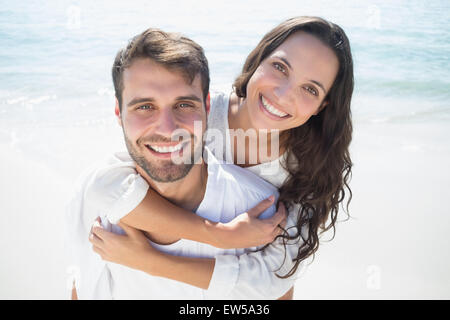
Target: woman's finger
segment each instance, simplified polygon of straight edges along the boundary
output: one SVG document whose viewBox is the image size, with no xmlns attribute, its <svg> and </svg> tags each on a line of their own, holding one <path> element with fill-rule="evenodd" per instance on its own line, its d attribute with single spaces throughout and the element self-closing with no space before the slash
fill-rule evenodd
<svg viewBox="0 0 450 320">
<path fill-rule="evenodd" d="M 272 241 L 276 239 L 276 237 L 284 234 L 285 233 L 284 228 L 279 225 L 278 225 L 274 231 L 273 231 L 271 235 L 272 237 Z"/>
<path fill-rule="evenodd" d="M 282 220 L 279 224 L 280 227 L 284 229 L 286 227 L 287 223 L 287 218 L 286 218 Z"/>
<path fill-rule="evenodd" d="M 274 197 L 273 195 L 271 196 L 257 204 L 256 206 L 252 208 L 247 212 L 250 216 L 254 217 L 258 217 L 260 215 L 274 203 Z"/>
<path fill-rule="evenodd" d="M 279 204 L 279 206 L 277 212 L 270 218 L 268 219 L 271 224 L 275 227 L 281 223 L 285 218 L 286 220 L 286 210 L 284 205 L 281 201 Z"/>
</svg>

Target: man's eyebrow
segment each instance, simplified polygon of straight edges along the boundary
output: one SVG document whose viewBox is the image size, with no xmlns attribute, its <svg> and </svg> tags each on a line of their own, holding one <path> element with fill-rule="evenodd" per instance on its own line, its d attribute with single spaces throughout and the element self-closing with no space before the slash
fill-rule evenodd
<svg viewBox="0 0 450 320">
<path fill-rule="evenodd" d="M 143 98 L 135 98 L 130 101 L 127 105 L 127 107 L 128 107 L 144 102 L 153 102 L 156 100 L 153 98 L 149 97 L 145 97 Z"/>
<path fill-rule="evenodd" d="M 288 60 L 283 57 L 277 56 L 275 57 L 281 60 L 288 66 L 291 71 L 293 71 L 293 69 L 291 65 Z M 311 80 L 311 79 L 307 81 L 309 81 L 315 84 L 320 87 L 323 91 L 326 96 L 326 91 L 324 87 L 320 82 L 316 80 Z"/>
<path fill-rule="evenodd" d="M 186 96 L 179 96 L 174 100 L 178 101 L 187 100 L 199 102 L 201 103 L 202 101 L 203 100 L 199 97 L 195 95 L 188 95 Z"/>
<path fill-rule="evenodd" d="M 144 97 L 140 98 L 139 96 L 139 98 L 135 98 L 130 101 L 127 105 L 127 107 L 130 107 L 140 103 L 147 102 L 153 103 L 157 100 L 151 97 Z M 185 100 L 194 101 L 201 103 L 202 101 L 203 100 L 199 97 L 195 95 L 188 95 L 184 96 L 179 96 L 175 98 L 175 101 L 181 101 Z"/>
</svg>

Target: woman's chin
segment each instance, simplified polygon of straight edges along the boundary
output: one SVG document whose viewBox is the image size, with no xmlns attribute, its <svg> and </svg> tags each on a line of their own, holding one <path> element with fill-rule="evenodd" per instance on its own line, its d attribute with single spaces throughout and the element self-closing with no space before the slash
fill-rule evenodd
<svg viewBox="0 0 450 320">
<path fill-rule="evenodd" d="M 283 131 L 287 129 L 280 122 L 269 119 L 260 114 L 252 118 L 252 127 L 256 129 L 257 130 L 269 130 L 267 131 L 274 130 Z"/>
</svg>

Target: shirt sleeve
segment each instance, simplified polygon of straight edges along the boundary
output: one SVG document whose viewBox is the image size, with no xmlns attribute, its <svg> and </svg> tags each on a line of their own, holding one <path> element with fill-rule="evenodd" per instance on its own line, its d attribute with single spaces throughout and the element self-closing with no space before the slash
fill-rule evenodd
<svg viewBox="0 0 450 320">
<path fill-rule="evenodd" d="M 96 169 L 87 179 L 88 181 L 84 190 L 83 203 L 83 211 L 85 215 L 86 225 L 89 229 L 96 217 L 106 217 L 111 224 L 116 224 L 126 215 L 136 208 L 143 199 L 148 191 L 149 185 L 142 176 L 137 173 L 133 164 L 129 162 L 119 160 L 115 163 L 111 164 L 107 164 Z"/>
<path fill-rule="evenodd" d="M 285 279 L 277 277 L 277 274 L 281 276 L 286 275 L 294 265 L 293 260 L 297 256 L 299 247 L 299 241 L 287 242 L 285 250 L 282 238 L 277 240 L 263 250 L 245 253 L 239 256 L 234 256 L 220 255 L 216 256 L 215 268 L 210 283 L 209 287 L 205 294 L 208 299 L 276 299 L 284 295 L 294 285 L 302 265 L 302 263 L 298 268 L 295 274 Z M 297 216 L 297 212 L 293 212 L 288 216 L 286 228 L 290 235 L 296 235 L 296 224 L 293 216 Z M 298 210 L 298 206 L 294 206 L 292 211 Z"/>
<path fill-rule="evenodd" d="M 111 295 L 110 287 L 105 284 L 109 284 L 110 276 L 105 263 L 92 249 L 92 245 L 88 239 L 89 232 L 84 225 L 83 220 L 83 204 L 84 184 L 76 188 L 72 194 L 72 196 L 66 207 L 65 226 L 66 230 L 64 236 L 67 261 L 67 272 L 70 274 L 68 279 L 67 288 L 70 294 L 74 283 L 76 288 L 77 294 L 79 300 L 90 299 L 109 299 Z"/>
</svg>

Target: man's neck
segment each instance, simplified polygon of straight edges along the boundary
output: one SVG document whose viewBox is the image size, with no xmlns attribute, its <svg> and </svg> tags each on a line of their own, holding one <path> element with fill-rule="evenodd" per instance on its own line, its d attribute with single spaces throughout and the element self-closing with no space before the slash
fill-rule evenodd
<svg viewBox="0 0 450 320">
<path fill-rule="evenodd" d="M 197 209 L 204 197 L 206 189 L 208 175 L 207 170 L 207 165 L 202 160 L 202 163 L 194 165 L 188 174 L 184 178 L 174 182 L 168 183 L 163 183 L 152 180 L 142 168 L 136 165 L 136 169 L 141 176 L 148 182 L 151 188 L 176 205 L 192 212 Z M 156 243 L 163 245 L 172 244 L 180 239 L 164 232 L 153 232 L 151 233 L 145 232 L 147 238 Z"/>
<path fill-rule="evenodd" d="M 207 165 L 202 160 L 201 164 L 195 164 L 191 169 L 187 175 L 183 178 L 174 182 L 166 183 L 159 182 L 152 180 L 144 170 L 140 167 L 136 166 L 138 172 L 149 184 L 151 188 L 165 198 L 178 206 L 190 211 L 195 211 L 198 207 L 203 199 L 206 189 L 208 175 L 207 170 Z"/>
</svg>

